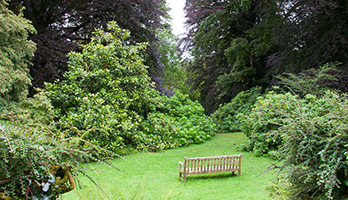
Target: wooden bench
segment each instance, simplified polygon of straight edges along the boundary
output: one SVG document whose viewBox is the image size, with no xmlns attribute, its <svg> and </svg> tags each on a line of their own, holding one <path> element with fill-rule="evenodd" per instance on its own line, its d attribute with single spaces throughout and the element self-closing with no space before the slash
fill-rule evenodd
<svg viewBox="0 0 348 200">
<path fill-rule="evenodd" d="M 184 162 L 179 162 L 179 175 L 180 179 L 186 182 L 186 175 L 191 174 L 204 174 L 208 173 L 227 172 L 233 172 L 238 171 L 238 176 L 242 175 L 241 174 L 241 162 L 242 154 L 238 154 L 240 155 L 217 156 L 213 157 L 208 157 L 186 158 L 185 156 Z"/>
</svg>

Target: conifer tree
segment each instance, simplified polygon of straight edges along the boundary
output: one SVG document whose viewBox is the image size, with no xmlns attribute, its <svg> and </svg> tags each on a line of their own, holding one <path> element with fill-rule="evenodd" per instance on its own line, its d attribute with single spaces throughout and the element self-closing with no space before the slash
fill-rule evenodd
<svg viewBox="0 0 348 200">
<path fill-rule="evenodd" d="M 31 83 L 29 75 L 29 70 L 30 60 L 34 55 L 36 48 L 35 42 L 28 40 L 29 34 L 35 33 L 35 30 L 30 21 L 24 18 L 21 13 L 17 15 L 8 9 L 8 3 L 4 0 L 0 0 L 0 99 L 4 99 L 8 101 L 18 101 L 26 97 L 28 93 L 28 87 Z"/>
</svg>

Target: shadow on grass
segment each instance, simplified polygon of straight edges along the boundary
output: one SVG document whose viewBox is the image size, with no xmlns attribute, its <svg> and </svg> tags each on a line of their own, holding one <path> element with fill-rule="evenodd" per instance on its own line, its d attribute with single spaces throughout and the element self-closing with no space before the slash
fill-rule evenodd
<svg viewBox="0 0 348 200">
<path fill-rule="evenodd" d="M 220 173 L 203 174 L 201 174 L 187 175 L 186 178 L 187 181 L 194 180 L 201 180 L 210 179 L 214 180 L 215 179 L 217 180 L 226 179 L 237 176 L 235 173 L 227 172 L 222 172 Z"/>
</svg>

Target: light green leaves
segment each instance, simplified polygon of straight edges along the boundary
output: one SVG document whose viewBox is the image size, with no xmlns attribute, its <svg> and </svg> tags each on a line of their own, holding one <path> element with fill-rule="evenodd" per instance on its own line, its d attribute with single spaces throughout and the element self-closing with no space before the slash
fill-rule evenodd
<svg viewBox="0 0 348 200">
<path fill-rule="evenodd" d="M 31 41 L 28 40 L 29 34 L 32 34 L 36 32 L 30 21 L 25 19 L 22 14 L 17 15 L 8 9 L 6 1 L 0 1 L 0 98 L 17 101 L 21 100 L 27 96 L 28 92 L 28 87 L 31 83 L 29 73 L 28 65 L 31 65 L 30 61 L 33 56 L 37 46 Z"/>
</svg>

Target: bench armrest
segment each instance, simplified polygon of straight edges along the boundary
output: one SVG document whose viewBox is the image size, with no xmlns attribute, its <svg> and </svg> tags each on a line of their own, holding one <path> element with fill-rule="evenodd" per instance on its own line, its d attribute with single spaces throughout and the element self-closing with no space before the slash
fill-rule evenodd
<svg viewBox="0 0 348 200">
<path fill-rule="evenodd" d="M 179 167 L 182 167 L 183 166 L 183 162 L 179 161 Z"/>
</svg>

